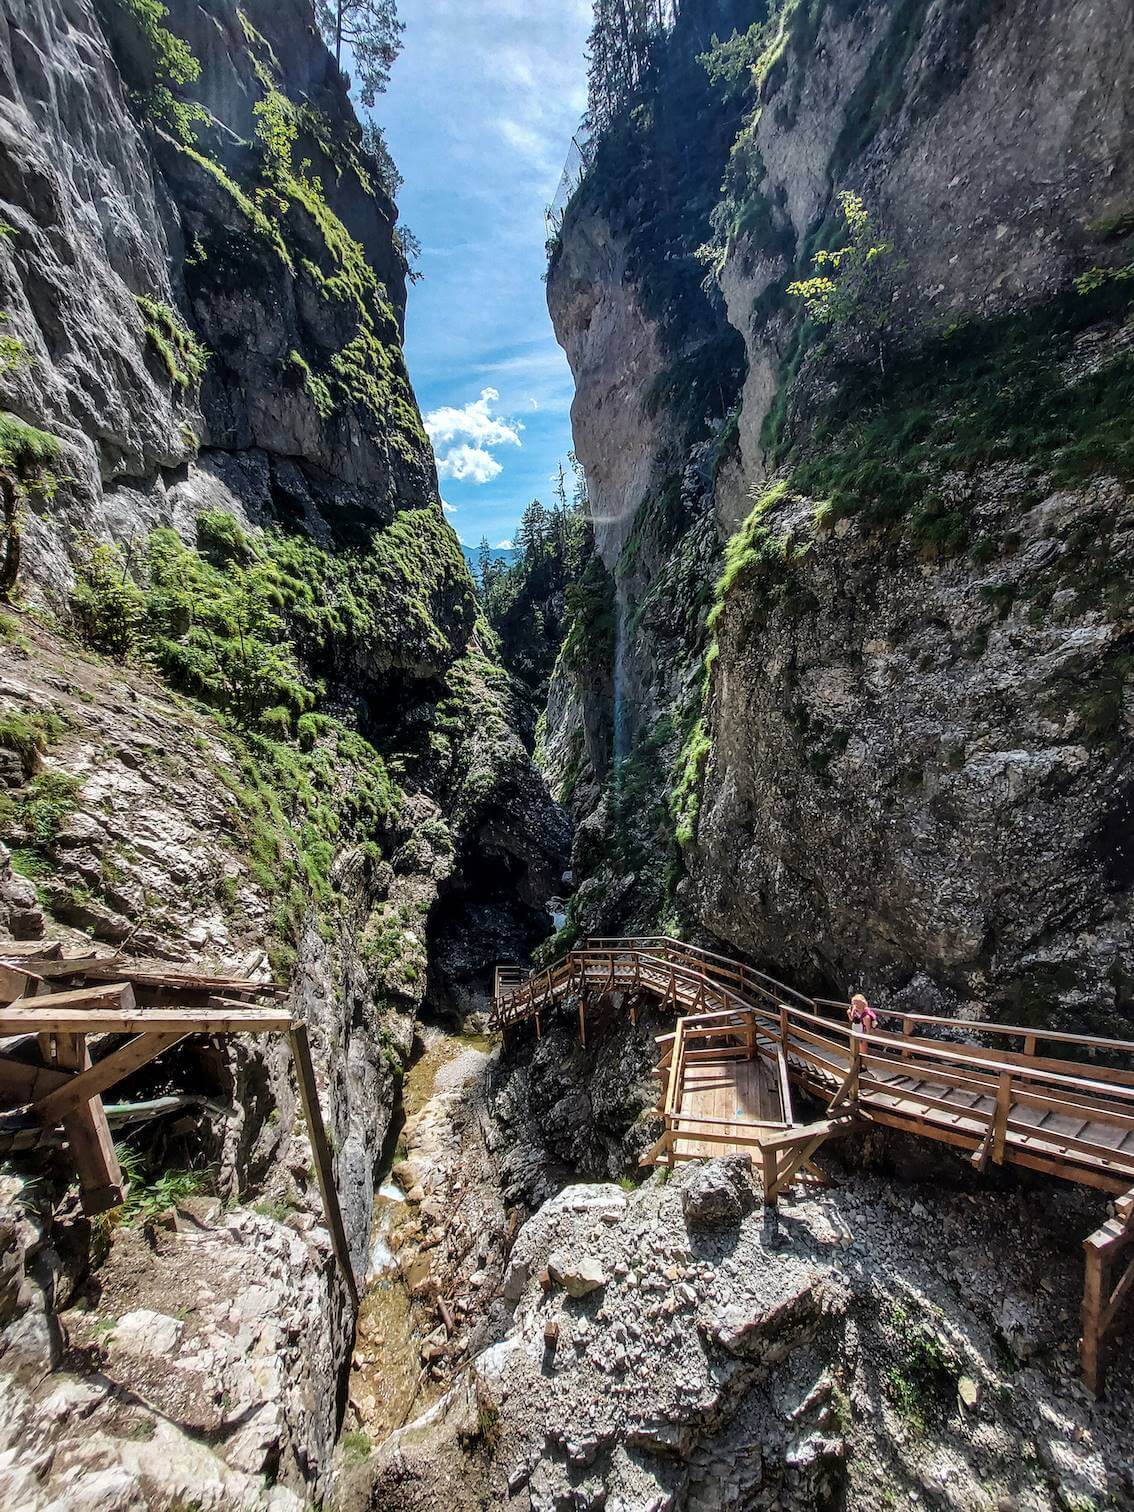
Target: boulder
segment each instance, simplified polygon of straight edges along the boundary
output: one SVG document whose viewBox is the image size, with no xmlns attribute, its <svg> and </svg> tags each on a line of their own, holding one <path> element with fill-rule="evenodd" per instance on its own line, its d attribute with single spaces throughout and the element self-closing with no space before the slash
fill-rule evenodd
<svg viewBox="0 0 1134 1512">
<path fill-rule="evenodd" d="M 586 1254 L 576 1259 L 558 1250 L 549 1257 L 548 1270 L 551 1280 L 565 1289 L 569 1296 L 577 1299 L 584 1297 L 606 1285 L 607 1278 L 600 1262 L 592 1255 Z"/>
<path fill-rule="evenodd" d="M 745 1154 L 733 1154 L 709 1162 L 698 1168 L 687 1182 L 682 1193 L 682 1209 L 687 1227 L 706 1229 L 737 1222 L 756 1207 L 756 1199 L 751 1180 L 751 1157 Z"/>
</svg>

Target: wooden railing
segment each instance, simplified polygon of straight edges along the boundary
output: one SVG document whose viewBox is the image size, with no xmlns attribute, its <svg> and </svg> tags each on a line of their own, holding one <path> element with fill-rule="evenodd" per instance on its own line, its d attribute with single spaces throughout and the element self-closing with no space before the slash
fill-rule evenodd
<svg viewBox="0 0 1134 1512">
<path fill-rule="evenodd" d="M 680 1017 L 673 1034 L 659 1037 L 659 1044 L 667 1046 L 654 1075 L 665 1076 L 665 1090 L 657 1111 L 663 1122 L 663 1134 L 642 1158 L 643 1165 L 671 1158 L 679 1140 L 729 1149 L 748 1146 L 759 1148 L 763 1131 L 784 1130 L 792 1126 L 791 1096 L 787 1065 L 778 1041 L 760 1024 L 753 1009 L 728 1009 Z M 757 1119 L 748 1116 L 721 1118 L 683 1110 L 682 1097 L 688 1065 L 703 1060 L 718 1064 L 730 1060 L 757 1061 L 770 1061 L 776 1068 L 773 1084 L 781 1115 L 774 1119 Z"/>
<path fill-rule="evenodd" d="M 1119 1192 L 1134 1183 L 1134 1122 L 1134 1067 L 1111 1064 L 1134 1056 L 1134 1042 L 1056 1031 L 908 1013 L 895 1016 L 902 1030 L 861 1032 L 846 1021 L 846 1004 L 806 996 L 754 968 L 662 935 L 623 940 L 598 938 L 522 982 L 508 981 L 496 1004 L 496 1022 L 500 1028 L 543 1014 L 566 990 L 600 994 L 645 989 L 676 1012 L 703 1016 L 713 1011 L 750 1017 L 764 1056 L 783 1059 L 786 1074 L 816 1096 L 854 1102 L 863 1114 L 967 1148 L 978 1168 L 1008 1160 Z M 1034 1051 L 1040 1042 L 1056 1050 L 1099 1055 L 1096 1062 Z M 950 1031 L 950 1039 L 930 1038 L 914 1031 L 925 1027 Z M 992 1047 L 974 1041 L 977 1034 L 1001 1041 Z M 1005 1043 L 1015 1037 L 1025 1047 L 1017 1051 Z"/>
<path fill-rule="evenodd" d="M 664 1134 L 645 1159 L 674 1159 L 676 1145 L 759 1145 L 767 1197 L 773 1198 L 804 1167 L 819 1142 L 858 1119 L 888 1125 L 963 1148 L 982 1172 L 989 1162 L 1020 1165 L 1116 1194 L 1115 1217 L 1087 1240 L 1081 1353 L 1084 1375 L 1092 1391 L 1101 1389 L 1106 1352 L 1120 1308 L 1134 1293 L 1134 1261 L 1126 1258 L 1134 1244 L 1134 1040 L 914 1013 L 892 1015 L 901 1028 L 863 1031 L 847 1022 L 847 1003 L 809 997 L 754 968 L 662 935 L 627 939 L 594 938 L 553 965 L 524 979 L 502 978 L 494 1007 L 495 1021 L 502 1030 L 541 1015 L 566 993 L 580 994 L 580 1031 L 584 1031 L 586 998 L 647 991 L 678 1017 L 658 1070 L 666 1085 L 659 1108 Z M 756 1054 L 777 1067 L 783 1124 L 705 1119 L 681 1110 L 687 1069 L 698 1055 L 725 1057 Z M 815 1124 L 792 1127 L 790 1081 L 827 1103 L 827 1118 Z"/>
</svg>

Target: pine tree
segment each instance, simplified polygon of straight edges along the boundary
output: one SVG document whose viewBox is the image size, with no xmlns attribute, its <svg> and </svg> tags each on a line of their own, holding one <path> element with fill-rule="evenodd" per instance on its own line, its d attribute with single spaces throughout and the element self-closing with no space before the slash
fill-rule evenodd
<svg viewBox="0 0 1134 1512">
<path fill-rule="evenodd" d="M 317 18 L 325 41 L 334 52 L 337 66 L 342 70 L 344 47 L 352 56 L 360 87 L 359 94 L 364 107 L 372 107 L 378 94 L 384 92 L 389 80 L 390 70 L 401 49 L 401 35 L 405 26 L 398 18 L 396 0 L 317 0 Z"/>
<path fill-rule="evenodd" d="M 548 521 L 547 512 L 539 499 L 533 499 L 526 508 L 521 519 L 516 541 L 525 564 L 530 567 L 535 565 L 542 559 L 548 539 Z"/>
</svg>

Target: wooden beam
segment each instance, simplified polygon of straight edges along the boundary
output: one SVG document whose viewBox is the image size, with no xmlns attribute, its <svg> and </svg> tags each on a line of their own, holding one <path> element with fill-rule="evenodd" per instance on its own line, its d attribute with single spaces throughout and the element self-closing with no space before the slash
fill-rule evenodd
<svg viewBox="0 0 1134 1512">
<path fill-rule="evenodd" d="M 300 1022 L 291 1026 L 289 1038 L 296 1070 L 300 1099 L 308 1129 L 317 1178 L 333 1249 L 353 1304 L 357 1309 L 359 1296 L 334 1177 L 332 1156 L 323 1121 L 306 1025 Z"/>
<path fill-rule="evenodd" d="M 852 1042 L 850 1063 L 843 1080 L 828 1104 L 828 1111 L 832 1112 L 845 1104 L 853 1104 L 858 1098 L 861 1061 L 861 1044 L 857 1035 Z"/>
<path fill-rule="evenodd" d="M 186 1037 L 179 1033 L 150 1033 L 139 1035 L 73 1077 L 68 1084 L 51 1091 L 34 1104 L 32 1110 L 45 1125 L 54 1124 L 73 1112 L 83 1103 L 99 1095 Z"/>
<path fill-rule="evenodd" d="M 59 958 L 61 951 L 61 944 L 57 941 L 19 941 L 12 940 L 4 942 L 0 949 L 0 956 L 5 960 L 18 960 L 29 959 L 45 961 Z"/>
<path fill-rule="evenodd" d="M 127 983 L 107 983 L 56 992 L 38 993 L 17 998 L 3 1011 L 5 1016 L 12 1014 L 19 1015 L 32 1007 L 39 1012 L 55 1011 L 66 1013 L 81 1011 L 112 1011 L 127 1013 L 135 1010 L 136 1002 L 132 987 Z"/>
<path fill-rule="evenodd" d="M 79 1179 L 84 1212 L 94 1215 L 121 1204 L 125 1196 L 123 1180 L 101 1098 L 97 1097 L 81 1103 L 63 1118 L 63 1128 Z M 91 1065 L 85 1034 L 61 1034 L 56 1039 L 55 1058 L 58 1068 L 81 1073 Z"/>
<path fill-rule="evenodd" d="M 0 1034 L 101 1032 L 140 1033 L 151 1031 L 212 1034 L 286 1032 L 292 1025 L 291 1015 L 274 1008 L 246 1008 L 239 1010 L 144 1009 L 127 1012 L 114 1008 L 56 1009 L 51 1007 L 52 995 L 36 999 L 24 999 L 8 1008 L 0 1007 Z"/>
<path fill-rule="evenodd" d="M 790 1150 L 806 1145 L 813 1139 L 822 1140 L 863 1127 L 861 1122 L 851 1111 L 834 1118 L 819 1120 L 809 1124 L 795 1126 L 768 1138 L 766 1144 L 778 1150 Z"/>
<path fill-rule="evenodd" d="M 42 977 L 39 973 L 35 973 L 29 968 L 22 968 L 0 962 L 0 1003 L 9 1003 L 22 996 L 31 994 Z"/>
</svg>

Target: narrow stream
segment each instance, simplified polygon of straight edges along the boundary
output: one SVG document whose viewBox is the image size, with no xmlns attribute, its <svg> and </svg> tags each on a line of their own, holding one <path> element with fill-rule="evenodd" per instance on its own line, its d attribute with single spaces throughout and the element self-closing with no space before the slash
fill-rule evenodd
<svg viewBox="0 0 1134 1512">
<path fill-rule="evenodd" d="M 398 1258 L 405 1241 L 418 1230 L 418 1214 L 393 1176 L 410 1153 L 403 1136 L 404 1125 L 429 1104 L 440 1070 L 470 1048 L 487 1049 L 487 1041 L 436 1026 L 420 1026 L 415 1044 L 416 1053 L 404 1076 L 386 1157 L 378 1173 L 368 1273 L 358 1321 L 350 1387 L 350 1404 L 373 1446 L 427 1408 L 447 1387 L 433 1380 L 421 1359 L 422 1344 L 438 1325 L 434 1305 L 413 1296 L 415 1287 L 428 1275 L 428 1256 L 415 1248 L 413 1261 L 406 1267 Z"/>
</svg>

